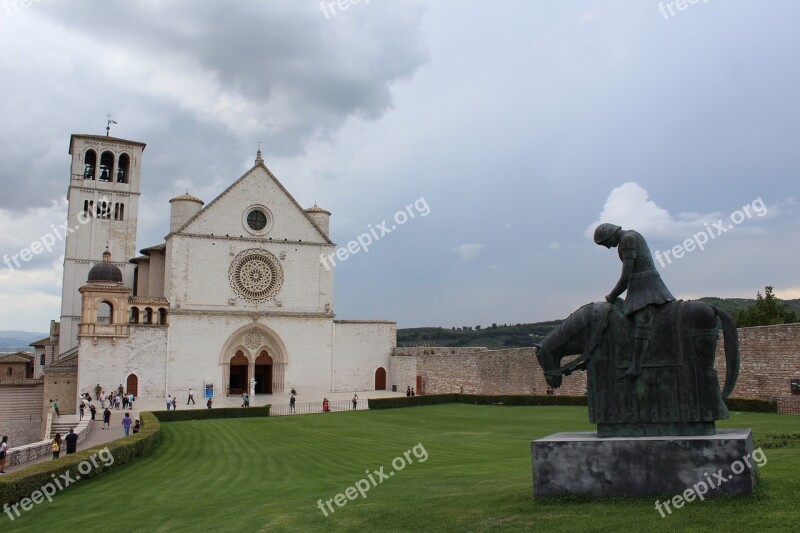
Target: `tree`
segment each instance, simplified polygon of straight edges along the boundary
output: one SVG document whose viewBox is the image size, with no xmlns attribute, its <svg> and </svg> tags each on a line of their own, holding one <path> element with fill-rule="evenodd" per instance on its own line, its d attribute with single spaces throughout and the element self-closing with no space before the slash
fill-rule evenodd
<svg viewBox="0 0 800 533">
<path fill-rule="evenodd" d="M 755 305 L 739 310 L 735 314 L 735 318 L 737 327 L 746 327 L 794 323 L 800 321 L 794 311 L 788 309 L 788 304 L 779 299 L 774 295 L 772 285 L 765 287 L 765 295 L 763 296 L 758 291 Z"/>
</svg>

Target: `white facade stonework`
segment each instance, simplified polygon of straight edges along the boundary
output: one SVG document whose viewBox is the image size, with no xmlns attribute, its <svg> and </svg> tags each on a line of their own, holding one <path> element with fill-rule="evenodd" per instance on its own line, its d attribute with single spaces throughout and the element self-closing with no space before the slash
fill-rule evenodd
<svg viewBox="0 0 800 533">
<path fill-rule="evenodd" d="M 333 296 L 333 271 L 320 263 L 320 257 L 336 249 L 327 234 L 329 213 L 317 206 L 304 210 L 264 165 L 259 152 L 255 166 L 204 208 L 202 201 L 187 194 L 173 199 L 169 232 L 164 242 L 141 250 L 142 256 L 132 257 L 128 236 L 118 236 L 123 242 L 109 244 L 112 256 L 103 266 L 120 265 L 121 282 L 109 281 L 109 270 L 88 270 L 99 261 L 105 246 L 94 246 L 90 251 L 76 250 L 75 256 L 97 255 L 87 263 L 81 284 L 64 292 L 84 293 L 83 308 L 70 311 L 98 324 L 80 323 L 75 327 L 79 332 L 78 392 L 93 392 L 98 383 L 108 391 L 121 384 L 143 398 L 161 398 L 170 393 L 184 401 L 191 386 L 199 400 L 207 385 L 213 385 L 214 395 L 240 394 L 245 390 L 262 394 L 289 392 L 290 388 L 323 392 L 368 391 L 380 386 L 392 387 L 390 357 L 397 340 L 395 322 L 335 320 Z M 98 310 L 87 306 L 105 306 L 106 301 L 112 308 L 112 320 L 95 319 Z M 127 302 L 123 320 L 120 305 L 121 300 Z"/>
</svg>

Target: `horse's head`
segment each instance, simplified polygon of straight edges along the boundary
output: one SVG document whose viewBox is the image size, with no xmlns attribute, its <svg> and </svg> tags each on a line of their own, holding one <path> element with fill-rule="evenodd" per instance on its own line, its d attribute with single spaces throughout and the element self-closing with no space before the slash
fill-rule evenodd
<svg viewBox="0 0 800 533">
<path fill-rule="evenodd" d="M 553 388 L 558 388 L 562 382 L 562 375 L 556 371 L 558 370 L 560 363 L 560 357 L 554 354 L 543 346 L 543 343 L 534 343 L 537 359 L 542 369 L 543 369 L 545 378 L 548 385 Z"/>
</svg>

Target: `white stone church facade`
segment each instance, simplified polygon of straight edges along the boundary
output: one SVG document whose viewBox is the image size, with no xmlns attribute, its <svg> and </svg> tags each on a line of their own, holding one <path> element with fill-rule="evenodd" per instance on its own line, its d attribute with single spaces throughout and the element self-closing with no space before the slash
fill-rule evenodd
<svg viewBox="0 0 800 533">
<path fill-rule="evenodd" d="M 390 358 L 397 341 L 395 322 L 337 320 L 334 313 L 334 271 L 321 264 L 320 257 L 332 253 L 335 247 L 329 236 L 330 213 L 318 207 L 303 209 L 265 165 L 259 150 L 254 166 L 207 205 L 187 193 L 171 199 L 170 227 L 164 241 L 135 253 L 143 143 L 103 136 L 73 135 L 69 146 L 72 159 L 69 193 L 69 226 L 77 228 L 67 236 L 58 357 L 52 367 L 77 367 L 77 391 L 94 393 L 97 383 L 108 391 L 121 384 L 141 398 L 162 398 L 169 392 L 184 397 L 191 386 L 199 399 L 209 389 L 217 396 L 255 390 L 256 394 L 281 394 L 293 387 L 305 391 L 333 392 L 383 390 L 390 381 Z"/>
</svg>

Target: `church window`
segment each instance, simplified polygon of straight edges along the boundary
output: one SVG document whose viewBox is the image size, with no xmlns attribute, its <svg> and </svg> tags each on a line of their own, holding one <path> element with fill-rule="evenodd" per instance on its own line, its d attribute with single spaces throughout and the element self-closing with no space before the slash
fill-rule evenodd
<svg viewBox="0 0 800 533">
<path fill-rule="evenodd" d="M 126 154 L 122 154 L 119 159 L 118 167 L 117 172 L 117 177 L 116 181 L 119 183 L 128 183 L 128 176 L 130 165 L 130 157 Z"/>
<path fill-rule="evenodd" d="M 129 314 L 129 323 L 133 324 L 137 324 L 139 321 L 139 309 L 136 307 L 131 307 Z"/>
<path fill-rule="evenodd" d="M 106 151 L 101 156 L 99 169 L 100 173 L 98 180 L 102 181 L 112 181 L 112 174 L 114 166 L 114 155 L 110 151 Z"/>
<path fill-rule="evenodd" d="M 266 216 L 261 210 L 255 209 L 248 213 L 247 220 L 248 225 L 251 229 L 255 231 L 259 231 L 263 230 L 266 226 L 267 221 Z"/>
<path fill-rule="evenodd" d="M 153 322 L 153 311 L 150 307 L 146 307 L 144 311 L 143 323 L 146 324 L 152 324 Z"/>
<path fill-rule="evenodd" d="M 45 357 L 47 356 L 43 353 L 41 354 L 40 355 L 40 366 L 45 366 L 46 361 Z"/>
<path fill-rule="evenodd" d="M 242 252 L 236 256 L 229 269 L 229 281 L 234 292 L 247 300 L 254 303 L 263 302 L 269 300 L 279 291 L 283 281 L 283 271 L 276 257 L 268 251 L 259 249 L 250 249 Z"/>
<path fill-rule="evenodd" d="M 166 309 L 162 308 L 159 308 L 158 313 L 158 324 L 161 325 L 167 325 L 167 313 Z"/>
<path fill-rule="evenodd" d="M 83 179 L 92 180 L 95 178 L 95 172 L 97 156 L 94 150 L 91 149 L 86 152 L 84 159 L 83 175 Z"/>
<path fill-rule="evenodd" d="M 270 231 L 273 220 L 271 212 L 265 206 L 259 205 L 253 205 L 244 210 L 242 223 L 245 229 L 250 233 L 256 235 L 264 235 Z"/>
</svg>

